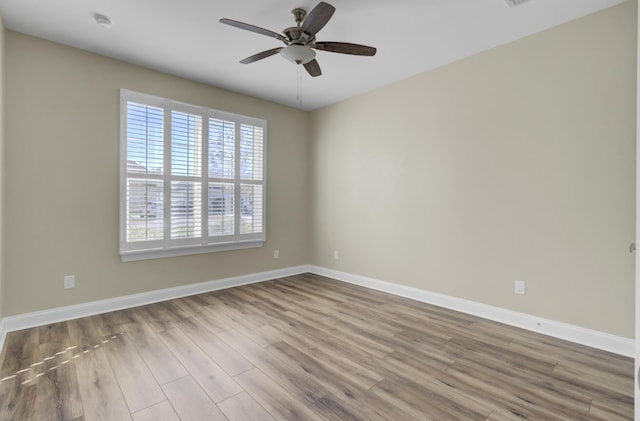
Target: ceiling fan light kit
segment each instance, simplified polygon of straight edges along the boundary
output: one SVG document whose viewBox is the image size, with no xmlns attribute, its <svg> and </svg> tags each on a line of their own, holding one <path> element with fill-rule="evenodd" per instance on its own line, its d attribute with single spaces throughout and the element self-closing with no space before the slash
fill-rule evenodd
<svg viewBox="0 0 640 421">
<path fill-rule="evenodd" d="M 319 50 L 336 53 L 364 56 L 375 56 L 376 48 L 357 44 L 338 42 L 316 41 L 316 35 L 328 22 L 335 12 L 335 7 L 325 2 L 320 2 L 307 14 L 305 10 L 300 8 L 293 9 L 291 13 L 296 23 L 296 27 L 290 27 L 283 30 L 282 34 L 249 24 L 225 18 L 219 19 L 221 23 L 270 37 L 283 42 L 286 46 L 263 51 L 243 59 L 239 63 L 248 64 L 269 57 L 278 53 L 287 60 L 297 65 L 303 65 L 305 69 L 313 78 L 322 74 L 319 64 L 315 58 L 316 54 L 315 50 Z"/>
<path fill-rule="evenodd" d="M 310 48 L 300 45 L 295 44 L 282 48 L 280 51 L 280 55 L 289 61 L 295 64 L 306 64 L 311 61 L 315 59 L 316 55 L 315 51 Z"/>
</svg>

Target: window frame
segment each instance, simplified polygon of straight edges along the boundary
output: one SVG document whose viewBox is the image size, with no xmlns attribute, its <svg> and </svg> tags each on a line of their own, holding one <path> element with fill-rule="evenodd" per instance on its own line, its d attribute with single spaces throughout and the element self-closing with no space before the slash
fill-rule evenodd
<svg viewBox="0 0 640 421">
<path fill-rule="evenodd" d="M 267 120 L 235 114 L 124 89 L 120 89 L 120 183 L 119 206 L 119 251 L 122 262 L 234 250 L 262 247 L 266 239 L 266 176 Z M 131 177 L 128 167 L 128 102 L 163 109 L 163 152 L 162 175 L 144 175 Z M 151 180 L 161 180 L 163 187 L 163 202 L 162 206 L 163 236 L 162 240 L 127 241 L 127 184 L 129 179 Z M 200 176 L 173 175 L 171 171 L 172 112 L 192 114 L 201 117 L 201 155 Z M 196 182 L 200 184 L 200 237 L 171 239 L 171 183 L 176 181 Z M 234 140 L 234 178 L 211 177 L 209 173 L 209 129 L 210 119 L 220 120 L 235 123 Z M 209 183 L 225 183 L 234 185 L 233 216 L 234 231 L 232 235 L 209 236 Z M 244 125 L 262 128 L 262 177 L 258 180 L 241 179 L 240 156 L 241 128 Z M 261 186 L 261 222 L 261 231 L 242 234 L 240 226 L 242 215 L 241 187 L 247 184 Z M 252 166 L 252 175 L 256 168 Z"/>
</svg>

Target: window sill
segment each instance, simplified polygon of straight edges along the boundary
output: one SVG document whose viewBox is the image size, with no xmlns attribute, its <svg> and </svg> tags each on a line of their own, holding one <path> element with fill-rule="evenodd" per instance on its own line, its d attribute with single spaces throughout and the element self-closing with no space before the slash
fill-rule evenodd
<svg viewBox="0 0 640 421">
<path fill-rule="evenodd" d="M 237 250 L 262 247 L 264 242 L 261 240 L 254 240 L 235 243 L 227 243 L 205 246 L 180 247 L 169 249 L 159 249 L 136 251 L 120 252 L 122 262 L 126 262 L 164 258 L 208 253 L 215 252 Z"/>
</svg>

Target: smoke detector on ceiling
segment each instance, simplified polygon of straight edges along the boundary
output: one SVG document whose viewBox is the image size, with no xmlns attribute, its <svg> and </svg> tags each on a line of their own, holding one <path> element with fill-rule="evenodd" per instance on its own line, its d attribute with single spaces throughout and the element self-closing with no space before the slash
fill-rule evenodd
<svg viewBox="0 0 640 421">
<path fill-rule="evenodd" d="M 506 4 L 512 8 L 520 5 L 530 0 L 505 0 Z"/>
</svg>

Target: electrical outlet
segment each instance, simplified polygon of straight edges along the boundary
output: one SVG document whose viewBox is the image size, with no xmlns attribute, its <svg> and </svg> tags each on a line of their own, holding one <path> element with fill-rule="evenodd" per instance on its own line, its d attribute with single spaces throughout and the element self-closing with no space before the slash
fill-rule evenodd
<svg viewBox="0 0 640 421">
<path fill-rule="evenodd" d="M 335 250 L 334 249 L 333 256 L 335 260 L 339 260 L 339 251 Z"/>
<path fill-rule="evenodd" d="M 520 295 L 525 295 L 526 291 L 526 285 L 525 281 L 517 280 L 515 280 L 514 287 L 514 293 Z"/>
<path fill-rule="evenodd" d="M 64 288 L 67 289 L 75 288 L 75 275 L 68 275 L 64 276 Z"/>
<path fill-rule="evenodd" d="M 279 250 L 274 250 L 274 256 L 273 254 L 274 259 L 279 259 Z"/>
</svg>

